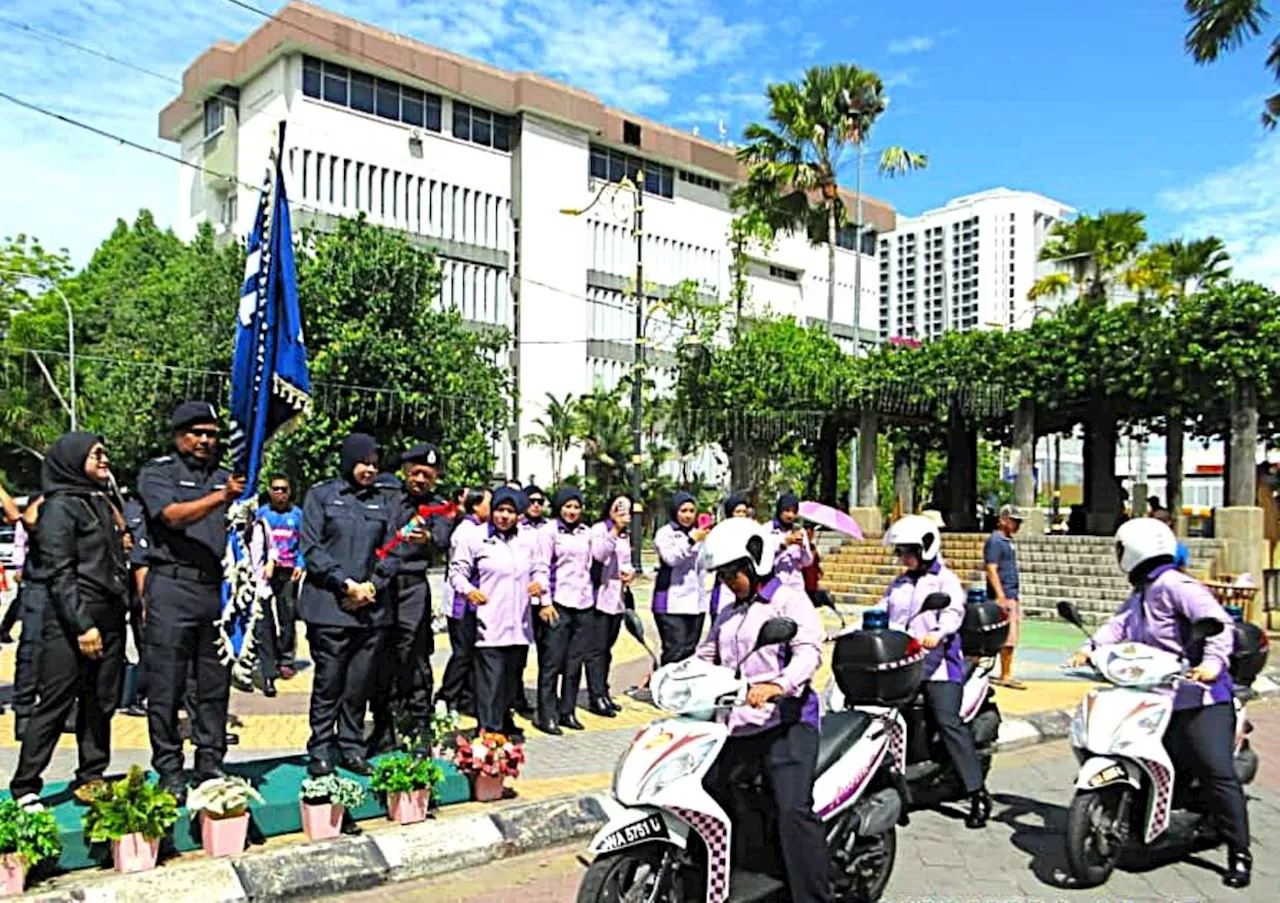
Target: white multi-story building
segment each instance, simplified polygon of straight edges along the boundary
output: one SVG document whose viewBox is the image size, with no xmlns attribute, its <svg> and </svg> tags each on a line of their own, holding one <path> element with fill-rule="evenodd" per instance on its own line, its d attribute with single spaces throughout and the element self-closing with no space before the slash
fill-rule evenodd
<svg viewBox="0 0 1280 903">
<path fill-rule="evenodd" d="M 981 328 L 1023 328 L 1031 323 L 1038 305 L 1026 298 L 1036 279 L 1056 266 L 1037 259 L 1050 227 L 1075 213 L 1072 208 L 1036 193 L 998 188 L 956 198 L 916 217 L 899 217 L 895 231 L 880 236 L 879 271 L 879 331 L 882 341 L 897 336 L 921 339 L 934 338 L 948 331 Z"/>
<path fill-rule="evenodd" d="M 564 208 L 585 208 L 601 189 L 642 168 L 645 176 L 643 251 L 645 281 L 657 296 L 681 280 L 694 279 L 705 294 L 727 299 L 730 285 L 730 189 L 744 175 L 732 149 L 607 106 L 588 93 L 535 74 L 507 72 L 296 1 L 240 43 L 219 42 L 200 55 L 184 73 L 183 93 L 160 112 L 159 135 L 180 144 L 183 158 L 204 169 L 182 169 L 178 230 L 188 236 L 206 220 L 240 238 L 252 227 L 254 192 L 281 122 L 286 122 L 283 162 L 296 225 L 363 213 L 373 223 L 404 230 L 414 241 L 438 251 L 444 278 L 439 303 L 459 310 L 466 319 L 511 330 L 520 416 L 498 454 L 511 474 L 548 476 L 545 453 L 518 439 L 530 432 L 548 397 L 614 386 L 632 366 L 635 317 L 629 294 L 637 258 L 629 195 L 606 196 L 583 216 L 568 215 Z M 783 236 L 767 254 L 755 248 L 746 271 L 752 309 L 793 315 L 803 322 L 826 322 L 828 257 L 803 236 Z M 875 263 L 876 235 L 894 229 L 895 211 L 883 202 L 865 197 L 859 330 L 865 343 L 874 342 L 878 297 Z M 837 250 L 837 294 L 832 333 L 853 348 L 855 260 L 851 230 L 844 231 Z M 657 314 L 650 324 L 661 367 L 680 335 Z"/>
</svg>

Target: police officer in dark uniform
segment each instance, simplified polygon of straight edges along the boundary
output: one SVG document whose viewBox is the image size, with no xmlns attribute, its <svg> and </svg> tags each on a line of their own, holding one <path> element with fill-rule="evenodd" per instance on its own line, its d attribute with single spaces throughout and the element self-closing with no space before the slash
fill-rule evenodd
<svg viewBox="0 0 1280 903">
<path fill-rule="evenodd" d="M 376 483 L 379 451 L 374 437 L 358 433 L 346 437 L 341 448 L 339 477 L 313 486 L 304 500 L 301 546 L 309 573 L 300 598 L 299 612 L 306 625 L 315 671 L 310 707 L 309 772 L 316 776 L 332 773 L 335 763 L 356 774 L 369 775 L 372 770 L 365 756 L 364 717 L 378 661 L 393 615 L 386 590 L 400 563 L 397 554 L 380 559 L 376 551 L 388 542 L 398 529 L 399 508 Z"/>
<path fill-rule="evenodd" d="M 147 536 L 145 511 L 140 501 L 135 497 L 126 497 L 122 511 L 128 535 L 132 541 L 129 551 L 129 575 L 127 604 L 129 624 L 138 658 L 137 664 L 129 663 L 125 666 L 124 687 L 121 700 L 122 711 L 131 716 L 144 716 L 146 712 L 142 704 L 146 697 L 146 682 L 143 661 L 145 646 L 145 615 L 143 593 L 149 565 L 148 558 L 150 543 Z"/>
<path fill-rule="evenodd" d="M 434 514 L 398 546 L 399 570 L 390 585 L 390 601 L 393 617 L 384 654 L 380 659 L 373 701 L 374 728 L 369 741 L 370 756 L 395 746 L 394 708 L 397 703 L 403 710 L 419 743 L 429 741 L 433 678 L 430 658 L 434 651 L 431 597 L 427 568 L 449 550 L 452 521 L 441 514 Z M 433 491 L 443 462 L 438 447 L 425 442 L 411 448 L 401 456 L 403 478 L 398 489 L 388 490 L 388 496 L 399 509 L 394 521 L 401 528 L 415 519 L 421 506 L 443 506 L 444 500 Z"/>
<path fill-rule="evenodd" d="M 195 782 L 221 776 L 227 745 L 226 725 L 231 671 L 220 659 L 218 622 L 221 615 L 222 556 L 225 550 L 228 506 L 244 492 L 245 478 L 219 467 L 219 430 L 217 413 L 210 403 L 189 401 L 177 406 L 171 417 L 176 453 L 151 460 L 138 474 L 138 495 L 146 512 L 150 567 L 145 592 L 147 611 L 145 662 L 147 667 L 148 721 L 153 764 L 162 785 L 183 799 L 186 787 L 178 711 L 182 704 L 189 671 L 194 670 L 195 693 L 188 699 L 192 741 L 195 747 Z"/>
</svg>

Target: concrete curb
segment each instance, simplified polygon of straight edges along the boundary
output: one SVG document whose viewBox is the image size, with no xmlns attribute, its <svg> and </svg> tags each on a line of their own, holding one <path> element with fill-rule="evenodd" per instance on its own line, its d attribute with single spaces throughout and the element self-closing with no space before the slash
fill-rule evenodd
<svg viewBox="0 0 1280 903">
<path fill-rule="evenodd" d="M 381 828 L 364 835 L 249 852 L 230 859 L 176 859 L 157 870 L 135 875 L 88 873 L 80 884 L 29 895 L 42 903 L 149 903 L 166 898 L 191 903 L 225 903 L 296 900 L 434 876 L 588 838 L 604 825 L 616 805 L 607 793 L 592 793 L 504 807 L 490 813 L 433 820 L 409 827 Z M 996 750 L 1009 751 L 1065 738 L 1073 711 L 1055 710 L 1002 721 Z M 1280 697 L 1280 684 L 1265 675 L 1253 685 L 1260 698 Z"/>
</svg>

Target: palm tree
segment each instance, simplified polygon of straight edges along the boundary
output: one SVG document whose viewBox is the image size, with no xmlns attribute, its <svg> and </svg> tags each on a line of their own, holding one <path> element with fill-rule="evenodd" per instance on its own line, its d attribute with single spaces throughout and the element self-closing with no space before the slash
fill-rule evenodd
<svg viewBox="0 0 1280 903">
<path fill-rule="evenodd" d="M 532 445 L 547 448 L 550 456 L 554 484 L 559 485 L 561 481 L 561 471 L 564 457 L 568 451 L 577 441 L 577 404 L 570 393 L 566 393 L 562 399 L 557 399 L 555 395 L 548 392 L 543 415 L 533 419 L 533 424 L 539 428 L 540 432 L 529 435 L 528 440 Z"/>
<path fill-rule="evenodd" d="M 1079 298 L 1095 302 L 1105 301 L 1111 285 L 1134 260 L 1146 237 L 1143 213 L 1134 210 L 1118 211 L 1103 211 L 1097 217 L 1083 213 L 1073 221 L 1055 223 L 1038 256 L 1040 260 L 1057 262 L 1067 269 L 1047 275 L 1036 282 L 1027 296 L 1032 300 L 1048 295 L 1060 294 L 1073 284 L 1077 289 Z"/>
<path fill-rule="evenodd" d="M 1214 62 L 1222 55 L 1236 50 L 1247 40 L 1261 35 L 1264 20 L 1269 19 L 1269 12 L 1262 0 L 1185 0 L 1184 6 L 1191 23 L 1184 40 L 1184 47 L 1197 63 L 1206 64 Z M 1265 100 L 1261 120 L 1266 129 L 1274 129 L 1280 114 L 1280 94 L 1274 94 Z M 1280 37 L 1273 39 L 1266 63 L 1276 79 L 1280 82 Z"/>
<path fill-rule="evenodd" d="M 858 193 L 855 200 L 856 226 L 861 228 L 860 161 L 873 125 L 888 106 L 881 79 L 873 72 L 850 64 L 811 67 L 800 82 L 771 83 L 767 88 L 770 124 L 751 123 L 744 132 L 747 144 L 738 151 L 738 159 L 748 165 L 748 178 L 735 197 L 736 207 L 762 212 L 771 230 L 806 231 L 816 242 L 825 241 L 828 251 L 827 329 L 830 334 L 834 317 L 836 282 L 836 244 L 840 225 L 848 218 L 839 194 L 838 170 L 844 153 L 851 144 L 858 151 Z M 892 146 L 881 152 L 879 168 L 884 175 L 896 175 L 928 166 L 926 156 Z M 860 298 L 854 297 L 855 328 L 859 318 Z M 861 261 L 857 247 L 855 261 Z"/>
<path fill-rule="evenodd" d="M 1156 245 L 1154 250 L 1164 255 L 1167 261 L 1169 280 L 1177 286 L 1179 298 L 1186 298 L 1189 284 L 1195 289 L 1220 283 L 1231 275 L 1229 257 L 1222 240 L 1213 235 L 1203 239 L 1188 241 L 1173 239 Z"/>
</svg>

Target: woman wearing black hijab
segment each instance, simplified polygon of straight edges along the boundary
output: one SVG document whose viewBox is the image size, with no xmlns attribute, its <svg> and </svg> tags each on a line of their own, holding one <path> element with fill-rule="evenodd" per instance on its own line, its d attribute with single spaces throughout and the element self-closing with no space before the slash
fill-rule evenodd
<svg viewBox="0 0 1280 903">
<path fill-rule="evenodd" d="M 17 767 L 9 789 L 22 806 L 36 801 L 43 786 L 41 776 L 50 761 L 67 716 L 78 700 L 76 731 L 79 759 L 74 782 L 79 798 L 86 798 L 93 785 L 100 784 L 110 760 L 110 720 L 119 700 L 124 666 L 127 557 L 124 550 L 124 519 L 113 503 L 108 454 L 100 437 L 86 432 L 65 433 L 50 448 L 42 466 L 43 505 L 36 525 L 39 553 L 32 576 L 48 586 L 50 604 L 45 610 L 38 670 L 38 700 L 26 729 Z"/>
<path fill-rule="evenodd" d="M 364 720 L 379 654 L 393 613 L 385 602 L 385 591 L 400 561 L 394 554 L 379 559 L 377 552 L 399 529 L 398 508 L 376 484 L 379 455 L 375 438 L 358 432 L 347 437 L 341 447 L 339 476 L 313 487 L 305 496 L 300 544 L 309 572 L 299 603 L 299 612 L 306 625 L 315 671 L 310 707 L 309 772 L 317 776 L 332 773 L 335 763 L 359 775 L 372 773 L 365 756 Z"/>
</svg>

